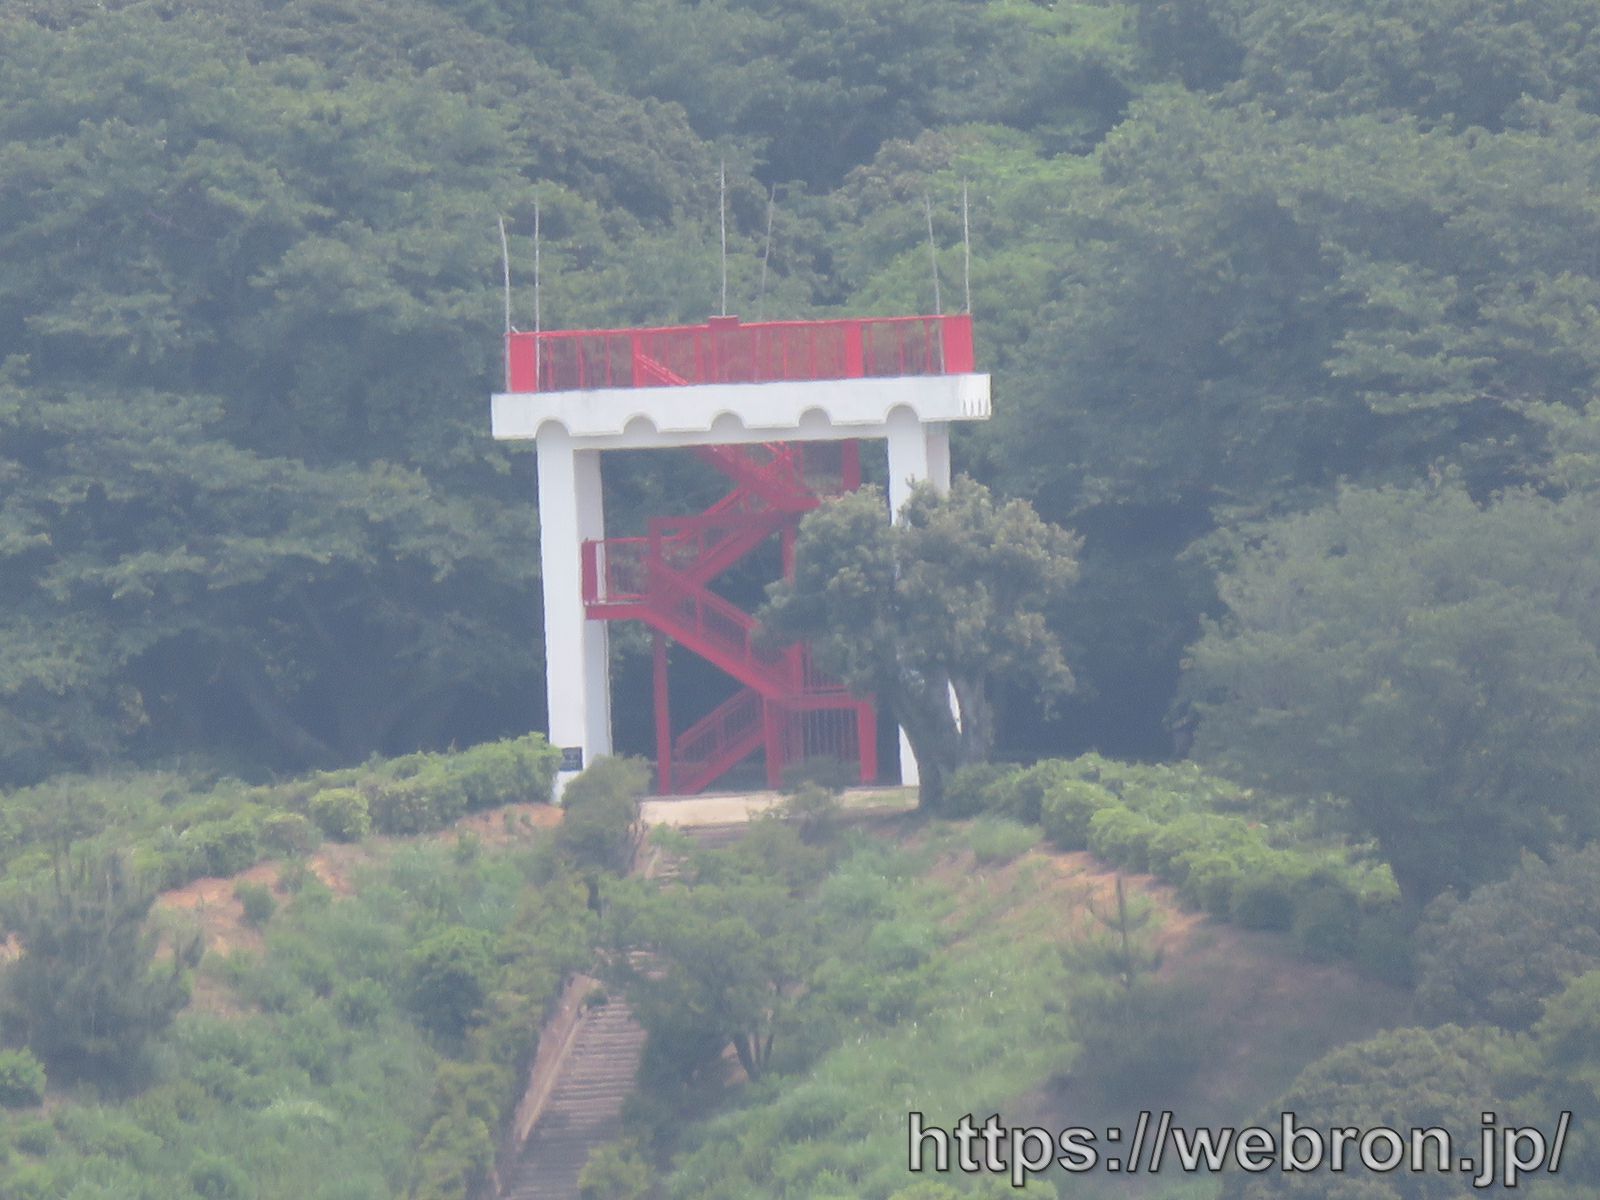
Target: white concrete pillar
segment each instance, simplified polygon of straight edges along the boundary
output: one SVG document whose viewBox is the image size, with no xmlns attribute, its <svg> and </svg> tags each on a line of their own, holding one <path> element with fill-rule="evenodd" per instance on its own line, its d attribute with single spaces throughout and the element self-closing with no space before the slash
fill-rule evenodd
<svg viewBox="0 0 1600 1200">
<path fill-rule="evenodd" d="M 605 622 L 585 618 L 582 593 L 582 541 L 604 537 L 604 515 L 599 450 L 575 450 L 566 429 L 548 425 L 537 438 L 538 494 L 550 743 L 565 753 L 569 766 L 584 765 L 612 752 L 609 677 L 608 636 Z M 557 800 L 577 769 L 559 771 L 554 794 Z"/>
<path fill-rule="evenodd" d="M 947 492 L 951 484 L 948 422 L 922 423 L 910 409 L 898 408 L 891 412 L 887 424 L 887 448 L 891 520 L 899 521 L 901 508 L 909 497 L 915 482 L 930 481 L 940 492 Z M 910 744 L 902 727 L 899 731 L 899 758 L 902 784 L 915 787 L 920 781 L 920 773 Z"/>
</svg>

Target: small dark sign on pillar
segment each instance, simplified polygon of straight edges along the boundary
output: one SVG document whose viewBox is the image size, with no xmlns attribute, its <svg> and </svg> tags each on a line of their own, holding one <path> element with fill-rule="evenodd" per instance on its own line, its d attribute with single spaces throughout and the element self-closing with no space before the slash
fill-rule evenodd
<svg viewBox="0 0 1600 1200">
<path fill-rule="evenodd" d="M 580 772 L 584 769 L 583 747 L 562 747 L 561 752 L 561 761 L 559 769 L 561 773 Z"/>
</svg>

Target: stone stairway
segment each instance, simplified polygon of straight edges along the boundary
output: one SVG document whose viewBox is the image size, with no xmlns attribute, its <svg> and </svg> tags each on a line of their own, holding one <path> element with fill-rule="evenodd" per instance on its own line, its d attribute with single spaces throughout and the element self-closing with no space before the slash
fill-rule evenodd
<svg viewBox="0 0 1600 1200">
<path fill-rule="evenodd" d="M 504 1200 L 579 1200 L 578 1178 L 591 1152 L 621 1136 L 621 1107 L 633 1090 L 646 1036 L 619 995 L 584 1012 L 558 1068 L 550 1096 L 511 1171 L 501 1194 Z M 731 845 L 742 837 L 747 827 L 743 822 L 685 829 L 696 843 L 713 849 Z M 673 855 L 653 854 L 640 865 L 645 876 L 667 882 L 676 878 L 681 863 Z"/>
<path fill-rule="evenodd" d="M 646 1035 L 619 997 L 589 1010 L 583 1017 L 545 1109 L 524 1148 L 505 1195 L 513 1200 L 579 1200 L 578 1177 L 592 1150 L 620 1136 L 622 1104 L 633 1089 Z"/>
</svg>

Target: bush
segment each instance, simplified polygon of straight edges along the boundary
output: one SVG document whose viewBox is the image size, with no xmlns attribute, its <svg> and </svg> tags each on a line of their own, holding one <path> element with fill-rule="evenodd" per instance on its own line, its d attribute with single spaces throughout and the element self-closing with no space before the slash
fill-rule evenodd
<svg viewBox="0 0 1600 1200">
<path fill-rule="evenodd" d="M 253 812 L 241 812 L 224 821 L 210 821 L 192 826 L 183 834 L 181 840 L 186 843 L 194 866 L 205 875 L 220 877 L 235 875 L 254 865 L 260 858 L 258 819 Z"/>
<path fill-rule="evenodd" d="M 44 1065 L 26 1048 L 16 1050 L 0 1051 L 0 1106 L 11 1108 L 31 1107 L 43 1103 L 47 1081 Z"/>
<path fill-rule="evenodd" d="M 422 941 L 407 954 L 407 970 L 411 1005 L 423 1027 L 446 1036 L 459 1036 L 472 1023 L 488 995 L 495 971 L 492 935 L 483 931 L 462 926 L 451 926 Z"/>
<path fill-rule="evenodd" d="M 1301 953 L 1315 961 L 1331 961 L 1348 957 L 1355 951 L 1360 917 L 1359 906 L 1355 896 L 1346 888 L 1330 881 L 1304 889 L 1294 907 L 1292 934 Z"/>
<path fill-rule="evenodd" d="M 386 988 L 374 979 L 356 979 L 335 993 L 333 1000 L 334 1011 L 339 1020 L 349 1026 L 367 1026 L 376 1022 L 389 1006 L 389 996 Z"/>
<path fill-rule="evenodd" d="M 556 840 L 561 850 L 580 866 L 624 874 L 630 868 L 639 838 L 639 802 L 649 785 L 652 769 L 642 760 L 634 758 L 599 758 L 567 786 L 563 797 L 564 817 Z"/>
<path fill-rule="evenodd" d="M 315 850 L 320 839 L 319 831 L 315 824 L 305 816 L 292 812 L 275 812 L 264 818 L 260 825 L 260 840 L 263 847 L 277 854 L 294 857 L 304 856 Z"/>
<path fill-rule="evenodd" d="M 442 828 L 463 815 L 467 808 L 467 794 L 459 780 L 441 766 L 432 766 L 406 778 L 395 780 L 373 780 L 363 785 L 362 794 L 366 797 L 373 828 L 379 833 L 389 835 L 412 835 Z"/>
<path fill-rule="evenodd" d="M 1203 849 L 1183 853 L 1174 861 L 1181 866 L 1183 881 L 1179 889 L 1180 897 L 1215 917 L 1227 919 L 1233 911 L 1234 893 L 1243 875 L 1235 853 L 1231 851 Z"/>
<path fill-rule="evenodd" d="M 1416 957 L 1413 936 L 1414 920 L 1407 919 L 1405 911 L 1397 904 L 1361 914 L 1357 927 L 1353 958 L 1358 969 L 1379 980 L 1399 986 L 1410 986 L 1416 978 Z"/>
<path fill-rule="evenodd" d="M 604 1146 L 593 1152 L 580 1173 L 578 1184 L 580 1200 L 648 1200 L 654 1193 L 656 1173 L 635 1144 L 624 1143 Z"/>
<path fill-rule="evenodd" d="M 1041 798 L 1041 821 L 1045 833 L 1055 845 L 1064 850 L 1085 850 L 1089 844 L 1089 826 L 1095 815 L 1101 811 L 1120 806 L 1115 795 L 1099 783 L 1084 779 L 1065 779 L 1051 786 Z"/>
<path fill-rule="evenodd" d="M 1096 813 L 1089 823 L 1088 845 L 1090 850 L 1108 863 L 1141 873 L 1149 869 L 1149 846 L 1159 827 L 1148 818 L 1118 806 L 1104 809 Z"/>
<path fill-rule="evenodd" d="M 357 840 L 367 835 L 371 829 L 371 819 L 367 799 L 354 788 L 339 787 L 322 790 L 312 795 L 308 803 L 310 818 L 325 835 L 337 841 L 347 842 Z"/>
<path fill-rule="evenodd" d="M 1439 900 L 1429 907 L 1417 936 L 1420 954 L 1417 996 L 1421 1012 L 1434 1021 L 1495 1024 L 1511 1030 L 1526 1030 L 1541 1016 L 1544 1002 L 1577 976 L 1600 967 L 1600 844 L 1579 851 L 1559 854 L 1548 864 L 1528 856 L 1504 882 L 1479 888 L 1464 901 Z"/>
<path fill-rule="evenodd" d="M 1191 989 L 1158 983 L 1145 979 L 1130 986 L 1083 994 L 1074 1005 L 1075 1038 L 1082 1049 L 1072 1071 L 1116 1104 L 1146 1102 L 1184 1087 L 1206 1058 L 1210 1034 L 1198 1015 L 1205 1011 L 1204 999 Z"/>
<path fill-rule="evenodd" d="M 194 1192 L 204 1200 L 243 1200 L 252 1194 L 249 1176 L 240 1166 L 231 1160 L 210 1154 L 200 1154 L 196 1159 L 189 1173 L 189 1183 Z"/>
<path fill-rule="evenodd" d="M 277 904 L 269 888 L 262 884 L 241 881 L 235 885 L 234 896 L 242 905 L 244 922 L 254 928 L 261 928 L 269 922 L 276 911 Z"/>
<path fill-rule="evenodd" d="M 1013 860 L 1032 848 L 1039 838 L 1034 828 L 1015 821 L 997 817 L 982 817 L 973 823 L 969 831 L 969 840 L 978 865 L 1004 864 Z"/>
<path fill-rule="evenodd" d="M 989 791 L 995 784 L 1019 772 L 1017 768 L 1001 764 L 973 763 L 961 767 L 952 774 L 946 784 L 943 796 L 935 811 L 937 815 L 957 819 L 971 817 L 987 810 Z"/>
<path fill-rule="evenodd" d="M 797 793 L 809 785 L 819 787 L 833 793 L 841 793 L 848 788 L 859 783 L 859 769 L 854 765 L 835 756 L 809 756 L 799 762 L 786 766 L 782 773 L 782 792 Z"/>
<path fill-rule="evenodd" d="M 524 737 L 476 746 L 459 753 L 448 760 L 468 812 L 518 802 L 549 802 L 561 754 L 539 734 L 529 734 Z"/>
<path fill-rule="evenodd" d="M 1234 886 L 1231 913 L 1234 922 L 1246 928 L 1287 932 L 1294 922 L 1296 879 L 1275 862 L 1246 861 L 1242 875 Z"/>
<path fill-rule="evenodd" d="M 1028 824 L 1040 824 L 1043 818 L 1043 804 L 1046 795 L 1059 786 L 1080 782 L 1080 768 L 1074 763 L 1061 760 L 1044 760 L 1022 770 L 1011 770 L 998 777 L 985 788 L 984 810 Z"/>
</svg>

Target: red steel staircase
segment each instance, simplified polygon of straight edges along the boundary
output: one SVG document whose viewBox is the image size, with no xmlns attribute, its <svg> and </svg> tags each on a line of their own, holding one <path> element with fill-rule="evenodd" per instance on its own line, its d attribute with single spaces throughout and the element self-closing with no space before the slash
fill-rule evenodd
<svg viewBox="0 0 1600 1200">
<path fill-rule="evenodd" d="M 815 755 L 858 761 L 863 782 L 876 777 L 876 719 L 872 700 L 852 697 L 842 684 L 816 670 L 804 645 L 774 646 L 761 639 L 755 618 L 710 588 L 714 580 L 775 536 L 780 537 L 785 572 L 792 570 L 794 537 L 801 517 L 820 503 L 822 495 L 855 488 L 861 480 L 856 444 L 839 445 L 837 467 L 829 478 L 802 444 L 696 446 L 695 454 L 733 481 L 733 489 L 705 511 L 694 516 L 651 519 L 646 536 L 586 541 L 583 552 L 583 599 L 590 619 L 644 621 L 655 633 L 655 686 L 659 790 L 665 794 L 698 792 L 762 749 L 769 786 L 778 786 L 785 766 Z M 678 643 L 720 669 L 739 686 L 727 699 L 677 735 L 671 732 L 667 680 L 667 642 Z"/>
</svg>

